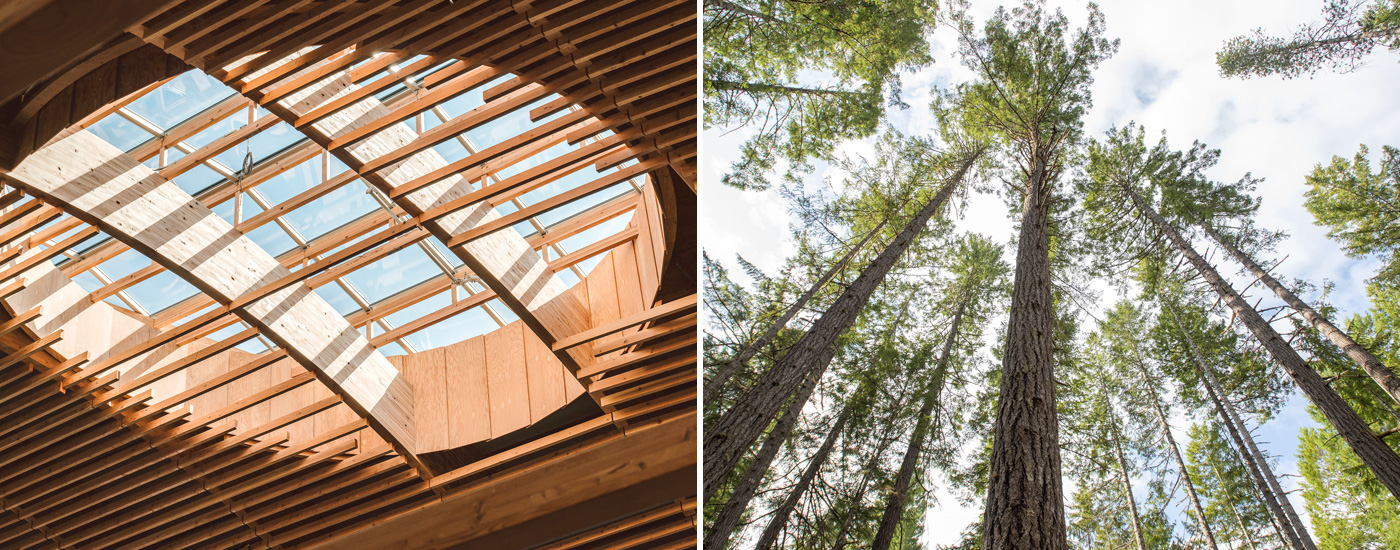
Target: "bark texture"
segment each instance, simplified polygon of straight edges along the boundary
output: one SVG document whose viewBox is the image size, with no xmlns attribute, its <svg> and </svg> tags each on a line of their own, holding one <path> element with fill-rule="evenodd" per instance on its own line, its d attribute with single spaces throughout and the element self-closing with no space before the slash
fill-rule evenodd
<svg viewBox="0 0 1400 550">
<path fill-rule="evenodd" d="M 1323 315 L 1301 300 L 1271 275 L 1250 256 L 1246 254 L 1211 228 L 1203 225 L 1204 230 L 1252 274 L 1262 282 L 1290 307 L 1301 314 L 1305 320 L 1337 346 L 1379 385 L 1393 401 L 1400 403 L 1400 379 L 1386 366 Z"/>
<path fill-rule="evenodd" d="M 756 493 L 774 459 L 794 427 L 805 404 L 814 390 L 820 377 L 812 375 L 788 402 L 786 409 L 740 479 L 730 496 L 713 521 L 704 541 L 706 550 L 722 550 L 727 544 L 734 530 L 738 525 L 746 508 Z M 707 499 L 714 495 L 706 495 Z"/>
<path fill-rule="evenodd" d="M 1312 547 L 1310 537 L 1300 522 L 1296 527 L 1290 517 L 1297 517 L 1282 491 L 1276 492 L 1277 482 L 1262 455 L 1252 452 L 1252 434 L 1240 423 L 1236 423 L 1235 411 L 1196 342 L 1185 329 L 1173 309 L 1167 308 L 1185 338 L 1198 365 L 1198 369 L 1209 398 L 1217 411 L 1246 468 L 1254 479 L 1262 500 L 1270 511 L 1285 542 L 1296 550 L 1308 550 Z M 1288 512 L 1283 509 L 1286 505 Z"/>
<path fill-rule="evenodd" d="M 1049 255 L 1048 217 L 1051 196 L 1046 157 L 1034 154 L 1037 159 L 1029 173 L 1024 198 L 1011 303 L 990 462 L 986 505 L 983 518 L 983 550 L 1011 550 L 1016 549 L 1067 550 L 1054 374 L 1054 322 Z"/>
<path fill-rule="evenodd" d="M 1182 235 L 1134 191 L 1126 187 L 1122 187 L 1140 213 L 1145 215 L 1194 267 L 1269 353 L 1272 358 L 1288 373 L 1298 387 L 1320 411 L 1332 427 L 1393 495 L 1400 499 L 1400 456 L 1382 441 L 1356 413 L 1298 354 L 1251 305 L 1246 302 L 1219 274 L 1216 269 L 1202 258 Z"/>
<path fill-rule="evenodd" d="M 852 258 L 884 227 L 886 222 L 882 222 L 865 237 L 815 282 L 776 320 L 756 339 L 742 349 L 713 377 L 706 381 L 704 392 L 704 403 L 710 403 L 733 375 L 740 370 L 764 347 L 768 345 L 796 314 L 802 310 L 815 294 L 849 263 Z"/>
<path fill-rule="evenodd" d="M 775 363 L 745 395 L 710 428 L 706 430 L 703 451 L 704 494 L 707 498 L 713 494 L 716 484 L 733 471 L 744 454 L 759 437 L 797 387 L 811 376 L 822 377 L 836 351 L 834 343 L 853 323 L 874 291 L 932 217 L 938 212 L 961 183 L 978 155 L 972 154 L 961 160 L 957 169 L 892 241 L 862 272 L 787 353 Z"/>
<path fill-rule="evenodd" d="M 913 476 L 918 466 L 931 421 L 933 410 L 937 404 L 945 381 L 952 354 L 961 326 L 966 305 L 965 300 L 960 303 L 953 317 L 949 333 L 939 356 L 932 382 L 925 392 L 915 427 L 877 530 L 871 550 L 889 550 L 898 526 L 903 517 Z"/>
</svg>

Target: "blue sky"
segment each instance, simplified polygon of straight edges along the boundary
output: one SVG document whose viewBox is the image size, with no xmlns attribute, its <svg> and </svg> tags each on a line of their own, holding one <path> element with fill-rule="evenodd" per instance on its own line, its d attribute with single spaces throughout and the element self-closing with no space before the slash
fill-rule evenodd
<svg viewBox="0 0 1400 550">
<path fill-rule="evenodd" d="M 1137 120 L 1152 138 L 1164 129 L 1172 148 L 1185 149 L 1196 139 L 1223 152 L 1210 177 L 1233 182 L 1247 172 L 1264 179 L 1257 192 L 1264 199 L 1258 219 L 1262 226 L 1290 233 L 1273 258 L 1287 257 L 1275 274 L 1320 283 L 1325 279 L 1338 285 L 1330 298 L 1343 318 L 1369 309 L 1363 282 L 1378 269 L 1376 261 L 1349 259 L 1303 207 L 1304 175 L 1336 154 L 1349 157 L 1364 143 L 1377 153 L 1382 145 L 1400 145 L 1400 110 L 1394 109 L 1395 84 L 1400 83 L 1400 55 L 1382 50 L 1368 57 L 1368 66 L 1351 74 L 1318 73 L 1315 77 L 1287 80 L 1278 78 L 1226 79 L 1219 75 L 1213 56 L 1225 40 L 1261 27 L 1274 34 L 1288 34 L 1300 23 L 1321 19 L 1322 2 L 1317 0 L 1136 2 L 1127 0 L 1100 2 L 1107 21 L 1107 36 L 1121 38 L 1120 51 L 1094 74 L 1093 107 L 1084 120 L 1087 134 L 1100 137 L 1110 127 Z M 725 187 L 717 181 L 737 155 L 737 147 L 749 134 L 743 129 L 706 130 L 702 139 L 701 243 L 708 255 L 732 265 L 736 253 L 771 273 L 792 251 L 786 202 L 775 192 L 744 192 Z M 890 113 L 889 123 L 905 134 L 930 135 L 934 123 L 927 109 L 931 88 L 967 80 L 972 74 L 955 58 L 956 43 L 949 29 L 940 29 L 931 38 L 936 64 L 903 76 L 904 99 L 912 108 Z M 1263 449 L 1279 458 L 1276 474 L 1297 474 L 1294 453 L 1298 428 L 1314 424 L 1305 411 L 1306 400 L 1295 392 L 1275 419 L 1255 431 Z M 946 481 L 936 475 L 927 481 L 941 502 L 926 513 L 926 544 L 951 543 L 981 509 L 961 507 L 942 488 Z M 1009 242 L 1013 222 L 1000 198 L 981 196 L 971 199 L 957 230 L 979 232 Z M 1085 3 L 1050 1 L 1076 23 L 1083 23 Z M 980 25 L 998 4 L 974 1 L 973 12 Z M 1186 445 L 1187 417 L 1174 419 L 1179 444 Z M 870 141 L 843 144 L 843 152 L 872 151 Z M 1216 259 L 1222 273 L 1234 273 L 1238 266 Z M 1286 490 L 1296 486 L 1298 478 L 1286 476 L 1281 480 Z M 839 181 L 840 174 L 821 170 L 814 178 L 828 176 Z M 1300 496 L 1291 497 L 1300 514 L 1305 513 Z M 1251 299 L 1272 299 L 1255 290 Z M 1249 281 L 1236 273 L 1237 287 Z M 1106 292 L 1103 307 L 1115 297 Z"/>
</svg>

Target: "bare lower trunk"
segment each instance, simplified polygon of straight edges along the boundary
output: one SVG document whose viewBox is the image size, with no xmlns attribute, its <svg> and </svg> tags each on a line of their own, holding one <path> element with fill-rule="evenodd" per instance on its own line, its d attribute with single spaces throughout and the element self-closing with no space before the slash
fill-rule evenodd
<svg viewBox="0 0 1400 550">
<path fill-rule="evenodd" d="M 732 376 L 746 365 L 759 350 L 768 345 L 796 314 L 802 310 L 815 294 L 819 291 L 838 273 L 845 268 L 850 261 L 885 225 L 883 221 L 816 281 L 776 320 L 757 338 L 742 349 L 710 379 L 706 381 L 704 391 L 704 402 L 708 404 L 727 383 Z"/>
<path fill-rule="evenodd" d="M 1055 317 L 1051 291 L 1048 225 L 1051 194 L 1045 159 L 1041 158 L 1030 171 L 1024 198 L 1012 296 L 995 423 L 984 518 L 983 550 L 1010 550 L 1014 549 L 1065 550 L 1067 546 L 1064 515 L 1053 359 Z"/>
<path fill-rule="evenodd" d="M 797 394 L 793 396 L 784 412 L 742 476 L 730 496 L 712 522 L 704 541 L 706 550 L 722 550 L 726 545 L 734 530 L 738 525 L 746 508 L 756 493 L 775 457 L 795 425 L 804 405 L 814 390 L 819 378 L 814 376 L 805 382 Z"/>
<path fill-rule="evenodd" d="M 1238 452 L 1245 467 L 1254 479 L 1263 501 L 1274 517 L 1286 544 L 1297 550 L 1308 550 L 1311 542 L 1305 530 L 1294 526 L 1290 519 L 1290 514 L 1284 511 L 1284 506 L 1292 507 L 1286 500 L 1281 504 L 1279 500 L 1283 495 L 1272 488 L 1278 483 L 1269 481 L 1273 476 L 1266 462 L 1261 463 L 1245 441 L 1252 441 L 1252 435 L 1234 421 L 1234 411 L 1211 368 L 1206 362 L 1197 344 L 1187 331 L 1174 310 L 1169 307 L 1169 311 L 1187 342 L 1198 365 L 1198 370 L 1206 390 Z M 1306 537 L 1309 543 L 1302 542 Z"/>
<path fill-rule="evenodd" d="M 960 303 L 953 317 L 949 333 L 939 357 L 931 385 L 926 391 L 916 424 L 892 490 L 890 494 L 871 548 L 875 550 L 888 550 L 894 538 L 895 532 L 903 516 L 913 475 L 917 468 L 930 425 L 933 410 L 939 399 L 949 366 L 952 352 L 960 330 L 966 304 L 965 300 Z"/>
<path fill-rule="evenodd" d="M 1276 362 L 1288 373 L 1295 383 L 1323 415 L 1338 434 L 1394 496 L 1400 499 L 1400 456 L 1371 431 L 1369 427 L 1356 413 L 1298 354 L 1219 274 L 1216 270 L 1197 253 L 1181 234 L 1144 201 L 1137 193 L 1125 187 L 1127 193 L 1138 210 L 1151 220 L 1163 236 L 1167 237 L 1251 332 Z"/>
<path fill-rule="evenodd" d="M 823 465 L 848 422 L 853 409 L 853 403 L 848 402 L 839 414 L 832 429 L 828 433 L 823 443 L 813 455 L 798 481 L 783 502 L 772 515 L 754 550 L 767 550 L 773 547 L 797 504 L 805 494 Z"/>
<path fill-rule="evenodd" d="M 1185 486 L 1199 525 L 1211 549 L 1218 550 L 1218 546 L 1195 487 L 1171 430 L 1168 418 L 1153 385 L 1151 377 L 1140 357 L 1136 363 L 1162 429 L 1171 454 L 1178 467 L 1180 474 Z"/>
<path fill-rule="evenodd" d="M 836 351 L 835 342 L 853 323 L 874 291 L 932 217 L 939 211 L 961 182 L 978 155 L 972 154 L 963 160 L 958 168 L 884 250 L 862 272 L 787 353 L 728 411 L 706 432 L 703 447 L 704 496 L 712 496 L 717 484 L 734 470 L 744 454 L 774 418 L 787 399 L 804 380 L 823 375 Z"/>
<path fill-rule="evenodd" d="M 1132 522 L 1132 532 L 1136 548 L 1140 550 L 1147 550 L 1142 532 L 1141 519 L 1132 490 L 1132 482 L 1121 444 L 1122 435 L 1119 431 L 1115 422 L 1113 422 L 1114 438 L 1114 445 L 1125 497 L 1128 504 Z"/>
<path fill-rule="evenodd" d="M 1396 402 L 1400 404 L 1400 379 L 1386 366 L 1328 319 L 1300 299 L 1265 270 L 1251 257 L 1243 252 L 1212 229 L 1203 225 L 1204 229 L 1214 240 L 1220 244 L 1253 275 L 1259 279 L 1291 308 L 1298 312 L 1315 328 L 1337 346 L 1365 372 Z"/>
</svg>

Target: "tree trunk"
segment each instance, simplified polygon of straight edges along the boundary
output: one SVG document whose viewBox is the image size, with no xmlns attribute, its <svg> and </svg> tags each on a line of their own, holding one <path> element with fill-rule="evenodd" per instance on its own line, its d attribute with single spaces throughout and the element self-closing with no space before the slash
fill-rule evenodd
<svg viewBox="0 0 1400 550">
<path fill-rule="evenodd" d="M 1054 310 L 1051 291 L 1048 227 L 1051 194 L 1045 155 L 1035 155 L 1036 160 L 1028 175 L 1024 198 L 1012 296 L 990 461 L 982 550 L 1010 550 L 1014 549 L 1065 550 L 1067 545 L 1064 515 L 1054 373 Z"/>
<path fill-rule="evenodd" d="M 931 421 L 933 410 L 939 399 L 949 366 L 953 349 L 960 330 L 967 301 L 965 297 L 959 304 L 954 314 L 949 333 L 939 357 L 931 385 L 926 391 L 916 424 L 892 490 L 890 494 L 871 548 L 875 550 L 888 550 L 892 542 L 897 528 L 903 516 L 913 475 L 920 460 L 924 444 Z"/>
<path fill-rule="evenodd" d="M 716 516 L 705 536 L 705 550 L 722 550 L 727 544 L 749 503 L 757 491 L 774 459 L 794 427 L 803 407 L 814 390 L 820 377 L 814 375 L 809 378 L 800 389 L 789 401 L 785 410 L 735 487 L 729 498 Z M 714 495 L 706 495 L 707 500 Z"/>
<path fill-rule="evenodd" d="M 825 96 L 830 97 L 859 97 L 870 96 L 872 92 L 832 89 L 808 88 L 758 82 L 745 82 L 706 78 L 705 83 L 717 91 L 738 91 L 769 95 Z"/>
<path fill-rule="evenodd" d="M 1400 379 L 1386 366 L 1328 319 L 1300 299 L 1265 270 L 1251 257 L 1226 240 L 1213 229 L 1201 223 L 1206 233 L 1223 247 L 1253 275 L 1259 279 L 1291 308 L 1298 312 L 1315 328 L 1337 346 L 1370 376 L 1389 396 L 1393 400 L 1400 404 Z"/>
<path fill-rule="evenodd" d="M 1115 422 L 1111 420 L 1111 426 L 1114 432 L 1114 444 L 1125 496 L 1129 507 L 1132 523 L 1132 532 L 1136 548 L 1140 550 L 1147 550 L 1143 536 L 1140 516 L 1132 490 L 1132 481 L 1128 469 L 1121 443 L 1122 435 Z M 1112 413 L 1110 409 L 1109 413 L 1112 420 Z"/>
<path fill-rule="evenodd" d="M 851 325 L 865 306 L 869 298 L 930 219 L 938 212 L 961 182 L 981 151 L 977 151 L 961 161 L 960 166 L 875 260 L 870 263 L 842 294 L 783 357 L 774 364 L 749 391 L 706 432 L 703 446 L 704 496 L 712 495 L 716 484 L 734 470 L 743 455 L 778 413 L 787 397 L 806 379 L 823 375 L 836 351 L 835 342 Z"/>
<path fill-rule="evenodd" d="M 1153 381 L 1139 355 L 1136 362 L 1139 371 L 1143 378 L 1144 385 L 1151 399 L 1152 405 L 1161 425 L 1172 456 L 1177 465 L 1199 523 L 1210 547 L 1214 550 L 1218 550 L 1218 546 L 1195 487 L 1171 430 L 1168 418 L 1153 387 Z"/>
<path fill-rule="evenodd" d="M 1225 487 L 1226 498 L 1224 499 L 1238 525 L 1240 530 L 1246 539 L 1248 545 L 1251 550 L 1258 550 L 1256 543 L 1250 531 L 1247 527 L 1242 516 L 1239 512 L 1234 501 L 1229 494 L 1229 489 Z M 1213 456 L 1208 455 L 1207 460 L 1215 474 L 1217 479 L 1223 482 L 1224 478 L 1221 471 L 1214 460 Z M 1287 540 L 1283 540 L 1284 544 L 1287 545 Z"/>
<path fill-rule="evenodd" d="M 1174 309 L 1167 307 L 1169 312 L 1186 340 L 1197 363 L 1199 372 L 1208 395 L 1221 418 L 1246 468 L 1251 474 L 1266 506 L 1274 516 L 1286 543 L 1297 550 L 1309 550 L 1312 541 L 1300 524 L 1296 528 L 1289 518 L 1295 513 L 1285 513 L 1283 506 L 1288 506 L 1291 512 L 1291 504 L 1286 500 L 1280 503 L 1279 498 L 1285 496 L 1271 488 L 1277 485 L 1276 480 L 1270 481 L 1273 475 L 1266 462 L 1261 463 L 1245 441 L 1252 443 L 1252 435 L 1240 425 L 1235 423 L 1233 407 L 1226 398 L 1223 390 L 1195 341 L 1185 329 Z"/>
<path fill-rule="evenodd" d="M 754 550 L 767 550 L 773 547 L 797 504 L 805 494 L 826 460 L 846 425 L 853 410 L 853 402 L 848 402 L 844 406 L 823 443 L 812 457 L 797 483 L 779 507 L 774 511 L 773 515 L 759 539 Z"/>
<path fill-rule="evenodd" d="M 863 475 L 852 500 L 851 506 L 848 510 L 834 539 L 830 550 L 843 550 L 847 543 L 847 539 L 857 506 L 862 502 L 873 473 L 882 460 L 883 456 L 893 438 L 884 441 L 866 465 Z"/>
<path fill-rule="evenodd" d="M 1134 191 L 1124 187 L 1136 208 L 1150 219 L 1162 234 L 1168 238 L 1223 300 L 1303 392 L 1327 419 L 1338 434 L 1396 498 L 1400 498 L 1400 456 L 1371 431 L 1369 427 L 1356 413 L 1297 353 L 1219 274 L 1212 265 L 1206 262 L 1178 232 Z"/>
<path fill-rule="evenodd" d="M 711 403 L 718 391 L 724 387 L 735 372 L 746 366 L 748 361 L 760 350 L 774 339 L 781 329 L 786 327 L 793 317 L 804 308 L 811 298 L 848 264 L 853 257 L 882 229 L 887 222 L 883 221 L 857 244 L 838 262 L 827 271 L 809 288 L 773 323 L 757 338 L 742 349 L 713 377 L 705 382 L 704 395 L 704 403 Z"/>
</svg>

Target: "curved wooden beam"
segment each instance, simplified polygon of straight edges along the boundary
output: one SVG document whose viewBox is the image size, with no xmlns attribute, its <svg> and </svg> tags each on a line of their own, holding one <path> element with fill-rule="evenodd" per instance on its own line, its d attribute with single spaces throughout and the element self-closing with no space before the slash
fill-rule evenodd
<svg viewBox="0 0 1400 550">
<path fill-rule="evenodd" d="M 13 170 L 8 177 L 33 194 L 98 227 L 177 274 L 227 307 L 290 275 L 290 271 L 227 222 L 172 183 L 89 132 L 79 130 L 34 153 Z M 281 288 L 231 310 L 258 328 L 341 397 L 410 460 L 415 452 L 413 390 L 404 377 L 357 330 L 303 282 Z"/>
</svg>

